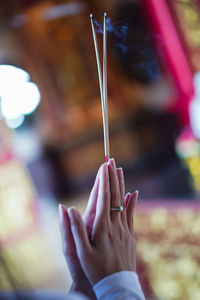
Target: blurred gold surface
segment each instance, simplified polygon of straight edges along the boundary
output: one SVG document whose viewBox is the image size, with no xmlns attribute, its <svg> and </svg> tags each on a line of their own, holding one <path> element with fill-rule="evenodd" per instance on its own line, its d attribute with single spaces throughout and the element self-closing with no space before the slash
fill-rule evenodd
<svg viewBox="0 0 200 300">
<path fill-rule="evenodd" d="M 159 204 L 155 205 L 150 202 L 146 205 L 140 204 L 136 214 L 135 225 L 136 231 L 138 258 L 138 267 L 140 270 L 140 264 L 144 262 L 145 266 L 140 276 L 142 281 L 144 277 L 148 278 L 148 284 L 156 297 L 161 300 L 181 300 L 186 299 L 190 300 L 199 298 L 200 292 L 200 272 L 199 268 L 200 256 L 200 205 L 186 204 L 184 202 Z M 144 283 L 143 290 L 148 290 Z M 148 298 L 153 296 L 147 292 Z"/>
<path fill-rule="evenodd" d="M 53 214 L 55 221 L 51 218 L 52 205 L 50 203 L 47 208 L 38 203 L 36 192 L 27 170 L 21 162 L 13 157 L 2 163 L 0 169 L 0 262 L 0 290 L 11 290 L 14 288 L 21 290 L 46 288 L 64 291 L 70 283 L 69 275 L 67 275 L 65 262 L 62 254 L 59 231 L 58 224 L 58 213 L 55 220 L 55 211 Z M 51 237 L 52 229 L 55 235 Z"/>
</svg>

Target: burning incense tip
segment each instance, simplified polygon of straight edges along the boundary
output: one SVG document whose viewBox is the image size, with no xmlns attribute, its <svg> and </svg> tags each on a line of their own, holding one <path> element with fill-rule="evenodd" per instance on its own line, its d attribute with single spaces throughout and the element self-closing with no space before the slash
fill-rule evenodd
<svg viewBox="0 0 200 300">
<path fill-rule="evenodd" d="M 107 13 L 105 11 L 104 13 L 104 17 L 107 17 Z"/>
<path fill-rule="evenodd" d="M 93 18 L 93 16 L 91 12 L 90 14 L 90 18 Z"/>
</svg>

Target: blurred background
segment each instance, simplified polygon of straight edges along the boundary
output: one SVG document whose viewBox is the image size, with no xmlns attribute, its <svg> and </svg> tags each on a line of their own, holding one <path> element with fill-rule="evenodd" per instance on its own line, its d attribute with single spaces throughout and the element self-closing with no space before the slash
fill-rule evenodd
<svg viewBox="0 0 200 300">
<path fill-rule="evenodd" d="M 115 1 L 71 0 L 11 0 L 1 1 L 0 8 L 0 284 L 1 292 L 13 291 L 16 296 L 19 290 L 30 291 L 48 290 L 52 293 L 66 293 L 72 283 L 62 254 L 57 211 L 58 203 L 75 206 L 83 213 L 86 206 L 89 192 L 92 187 L 97 169 L 105 161 L 104 152 L 101 107 L 96 62 L 89 17 L 91 11 L 96 21 L 99 44 L 102 40 L 101 29 L 104 10 L 109 15 L 108 38 L 108 96 L 111 156 L 115 158 L 117 165 L 123 167 L 127 191 L 140 190 L 136 221 L 136 233 L 138 245 L 138 269 L 143 288 L 147 299 L 164 299 L 168 300 L 199 299 L 200 291 L 199 251 L 200 221 L 200 33 L 200 0 L 121 0 Z"/>
</svg>

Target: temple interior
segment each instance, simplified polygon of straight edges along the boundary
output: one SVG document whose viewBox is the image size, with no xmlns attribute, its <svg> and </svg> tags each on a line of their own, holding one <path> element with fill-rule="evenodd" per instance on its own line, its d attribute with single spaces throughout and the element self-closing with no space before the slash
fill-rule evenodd
<svg viewBox="0 0 200 300">
<path fill-rule="evenodd" d="M 57 0 L 13 0 L 0 2 L 0 275 L 0 291 L 40 290 L 66 294 L 71 284 L 71 279 L 63 256 L 59 229 L 58 204 L 62 203 L 68 207 L 75 206 L 83 213 L 99 166 L 105 161 L 102 113 L 97 67 L 90 21 L 90 12 L 94 17 L 100 54 L 102 58 L 102 23 L 105 10 L 108 17 L 107 40 L 107 63 L 108 109 L 110 147 L 110 156 L 115 158 L 116 164 L 124 170 L 126 191 L 140 190 L 135 219 L 135 231 L 138 253 L 138 271 L 144 293 L 147 300 L 169 300 L 200 299 L 200 273 L 199 269 L 200 255 L 200 116 L 200 7 L 199 0 L 133 0 L 129 1 Z"/>
</svg>

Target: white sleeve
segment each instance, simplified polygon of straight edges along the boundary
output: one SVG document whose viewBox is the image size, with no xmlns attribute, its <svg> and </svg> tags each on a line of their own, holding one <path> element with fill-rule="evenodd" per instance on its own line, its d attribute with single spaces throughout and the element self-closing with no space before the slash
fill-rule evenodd
<svg viewBox="0 0 200 300">
<path fill-rule="evenodd" d="M 137 274 L 135 272 L 129 271 L 122 271 L 110 275 L 104 278 L 94 285 L 93 288 L 94 291 L 98 300 L 145 300 L 145 298 L 140 285 Z"/>
<path fill-rule="evenodd" d="M 65 300 L 90 300 L 90 299 L 81 293 L 77 292 L 72 292 L 72 293 L 70 292 L 65 298 Z M 64 300 L 64 298 L 62 299 Z"/>
</svg>

